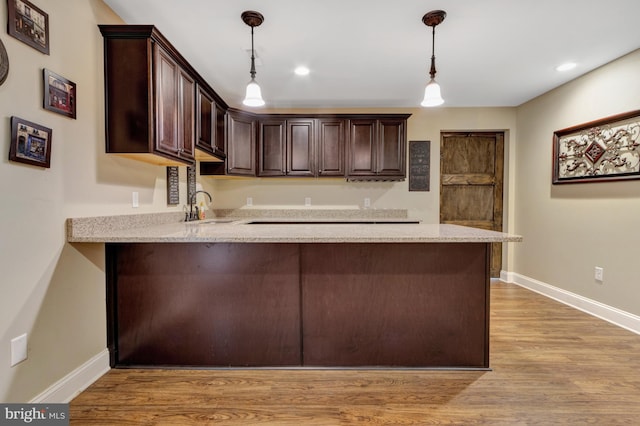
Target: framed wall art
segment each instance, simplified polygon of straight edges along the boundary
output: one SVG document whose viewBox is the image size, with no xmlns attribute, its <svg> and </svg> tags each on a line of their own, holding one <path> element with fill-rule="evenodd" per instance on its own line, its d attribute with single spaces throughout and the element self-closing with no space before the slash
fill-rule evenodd
<svg viewBox="0 0 640 426">
<path fill-rule="evenodd" d="M 9 160 L 47 168 L 50 167 L 51 148 L 52 136 L 52 130 L 48 128 L 26 120 L 13 116 L 11 119 L 11 140 L 10 145 Z"/>
<path fill-rule="evenodd" d="M 47 110 L 61 114 L 74 119 L 76 118 L 76 84 L 53 72 L 47 69 L 43 69 L 44 81 L 44 92 L 43 107 Z"/>
<path fill-rule="evenodd" d="M 49 55 L 49 29 L 48 14 L 27 0 L 7 0 L 8 20 L 8 34 L 43 53 Z"/>
<path fill-rule="evenodd" d="M 629 179 L 640 179 L 640 109 L 608 117 L 554 132 L 553 139 L 553 184 L 624 180 Z"/>
</svg>

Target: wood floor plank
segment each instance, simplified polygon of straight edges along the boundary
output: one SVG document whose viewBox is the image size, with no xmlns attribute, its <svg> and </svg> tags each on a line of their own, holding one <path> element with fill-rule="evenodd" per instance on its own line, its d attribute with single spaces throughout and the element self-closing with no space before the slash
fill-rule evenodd
<svg viewBox="0 0 640 426">
<path fill-rule="evenodd" d="M 387 370 L 142 370 L 119 369 L 110 371 L 72 401 L 70 407 L 71 425 L 247 425 L 256 424 L 289 425 L 409 424 L 460 425 L 598 425 L 637 424 L 640 414 L 640 336 L 512 284 L 494 283 L 491 290 L 491 371 Z"/>
</svg>

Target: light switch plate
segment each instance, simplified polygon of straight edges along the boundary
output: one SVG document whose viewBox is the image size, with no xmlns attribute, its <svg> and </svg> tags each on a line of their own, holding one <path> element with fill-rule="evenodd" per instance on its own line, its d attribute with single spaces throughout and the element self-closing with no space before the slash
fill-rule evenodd
<svg viewBox="0 0 640 426">
<path fill-rule="evenodd" d="M 17 337 L 16 337 L 11 340 L 11 367 L 12 367 L 23 361 L 27 359 L 27 335 L 26 333 Z"/>
<path fill-rule="evenodd" d="M 603 282 L 603 276 L 604 272 L 602 267 L 595 267 L 594 277 L 596 281 Z"/>
</svg>

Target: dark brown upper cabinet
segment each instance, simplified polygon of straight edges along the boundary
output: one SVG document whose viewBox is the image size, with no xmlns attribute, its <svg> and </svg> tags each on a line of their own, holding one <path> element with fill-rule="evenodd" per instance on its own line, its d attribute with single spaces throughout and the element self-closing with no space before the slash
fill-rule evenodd
<svg viewBox="0 0 640 426">
<path fill-rule="evenodd" d="M 197 86 L 207 87 L 211 98 L 224 108 L 228 108 L 192 67 L 153 25 L 99 25 L 104 41 L 105 104 L 106 118 L 106 152 L 117 154 L 159 165 L 178 165 L 193 164 L 196 157 L 196 147 L 204 153 L 204 157 L 211 160 L 220 160 L 212 152 L 202 151 L 200 144 L 196 144 L 196 126 L 200 127 L 200 110 L 197 102 L 201 101 L 196 91 Z"/>
<path fill-rule="evenodd" d="M 348 180 L 403 180 L 406 175 L 406 121 L 409 115 L 381 115 L 377 116 L 353 118 L 349 120 L 349 127 L 347 145 L 347 166 L 346 175 Z"/>
<path fill-rule="evenodd" d="M 303 176 L 312 177 L 316 175 L 315 158 L 315 148 L 314 119 L 298 118 L 277 118 L 268 116 L 259 119 L 258 156 L 258 176 Z"/>
<path fill-rule="evenodd" d="M 227 117 L 226 152 L 227 156 L 226 169 L 211 163 L 201 163 L 201 175 L 230 175 L 272 177 L 345 177 L 349 180 L 404 180 L 406 173 L 406 122 L 410 114 L 317 114 L 310 115 L 257 114 L 230 109 Z"/>
</svg>

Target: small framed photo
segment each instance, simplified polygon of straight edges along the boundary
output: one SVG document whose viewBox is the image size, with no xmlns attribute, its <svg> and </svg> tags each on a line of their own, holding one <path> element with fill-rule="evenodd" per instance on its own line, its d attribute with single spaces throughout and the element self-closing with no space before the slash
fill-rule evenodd
<svg viewBox="0 0 640 426">
<path fill-rule="evenodd" d="M 43 107 L 47 110 L 61 114 L 74 119 L 76 118 L 76 84 L 57 74 L 47 69 L 43 69 L 44 81 L 44 94 Z"/>
<path fill-rule="evenodd" d="M 47 168 L 50 167 L 51 148 L 52 136 L 52 130 L 32 122 L 13 116 L 11 119 L 11 140 L 9 156 L 9 160 Z"/>
<path fill-rule="evenodd" d="M 8 10 L 8 34 L 43 53 L 49 55 L 49 29 L 48 14 L 27 0 L 7 0 Z"/>
</svg>

